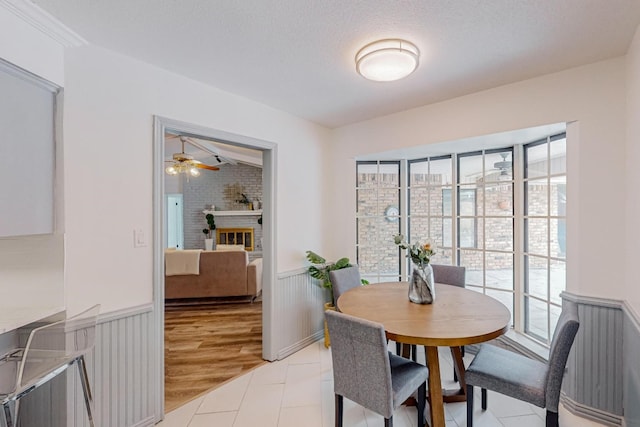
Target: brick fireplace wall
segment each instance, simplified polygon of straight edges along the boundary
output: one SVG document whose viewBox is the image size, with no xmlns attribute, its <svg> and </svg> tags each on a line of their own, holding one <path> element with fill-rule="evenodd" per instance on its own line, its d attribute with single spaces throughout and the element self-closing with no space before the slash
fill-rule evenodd
<svg viewBox="0 0 640 427">
<path fill-rule="evenodd" d="M 211 205 L 215 205 L 216 211 L 239 210 L 247 210 L 247 205 L 236 203 L 237 199 L 229 194 L 229 188 L 241 187 L 243 192 L 254 204 L 257 209 L 257 201 L 262 199 L 262 169 L 244 164 L 232 165 L 225 164 L 220 166 L 220 171 L 209 171 L 203 170 L 200 176 L 190 178 L 189 182 L 183 181 L 184 231 L 184 243 L 185 249 L 204 249 L 204 242 L 205 236 L 201 230 L 207 226 L 203 210 L 210 209 Z M 226 216 L 214 215 L 217 228 L 249 227 L 254 229 L 255 249 L 254 254 L 250 253 L 250 258 L 254 258 L 261 253 L 260 239 L 262 238 L 262 226 L 257 222 L 260 215 Z"/>
</svg>

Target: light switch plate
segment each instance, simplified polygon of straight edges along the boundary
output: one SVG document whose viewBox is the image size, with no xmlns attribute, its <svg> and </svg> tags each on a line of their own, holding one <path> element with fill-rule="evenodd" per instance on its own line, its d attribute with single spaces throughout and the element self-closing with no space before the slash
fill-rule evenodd
<svg viewBox="0 0 640 427">
<path fill-rule="evenodd" d="M 141 229 L 134 229 L 134 246 L 135 248 L 140 247 L 146 247 L 147 245 L 145 235 L 143 230 Z"/>
</svg>

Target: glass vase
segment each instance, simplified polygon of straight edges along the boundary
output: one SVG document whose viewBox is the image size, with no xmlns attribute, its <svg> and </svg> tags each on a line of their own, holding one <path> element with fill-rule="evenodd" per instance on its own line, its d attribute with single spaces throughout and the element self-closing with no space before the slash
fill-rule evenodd
<svg viewBox="0 0 640 427">
<path fill-rule="evenodd" d="M 419 304 L 432 304 L 435 298 L 435 284 L 433 270 L 430 264 L 427 264 L 423 266 L 415 265 L 414 263 L 412 274 L 409 283 L 409 288 L 408 297 L 411 302 Z"/>
</svg>

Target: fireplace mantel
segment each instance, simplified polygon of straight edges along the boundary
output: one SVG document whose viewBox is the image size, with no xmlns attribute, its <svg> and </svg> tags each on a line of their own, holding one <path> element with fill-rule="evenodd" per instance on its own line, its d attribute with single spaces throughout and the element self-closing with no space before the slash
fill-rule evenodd
<svg viewBox="0 0 640 427">
<path fill-rule="evenodd" d="M 262 210 L 237 210 L 219 211 L 205 210 L 202 212 L 206 215 L 207 214 L 212 214 L 215 216 L 258 216 L 262 215 Z"/>
</svg>

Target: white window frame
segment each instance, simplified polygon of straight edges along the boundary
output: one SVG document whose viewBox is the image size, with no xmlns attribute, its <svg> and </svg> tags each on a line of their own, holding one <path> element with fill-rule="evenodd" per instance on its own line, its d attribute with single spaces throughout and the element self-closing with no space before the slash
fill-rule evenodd
<svg viewBox="0 0 640 427">
<path fill-rule="evenodd" d="M 484 154 L 505 150 L 512 150 L 512 184 L 513 252 L 513 314 L 513 329 L 534 343 L 548 346 L 552 335 L 553 325 L 550 320 L 549 310 L 547 310 L 547 327 L 548 339 L 539 336 L 526 333 L 525 296 L 541 301 L 540 297 L 528 295 L 525 291 L 525 238 L 525 187 L 528 181 L 524 176 L 524 147 L 534 144 L 540 144 L 541 139 L 527 143 L 487 150 L 476 150 L 458 154 L 452 153 L 452 181 L 451 185 L 452 197 L 452 248 L 445 248 L 452 251 L 452 265 L 459 265 L 458 224 L 459 215 L 458 208 L 458 191 L 460 187 L 458 180 L 459 156 L 482 153 L 483 174 L 484 176 Z M 446 156 L 434 156 L 400 161 L 399 232 L 405 235 L 411 241 L 410 231 L 408 226 L 411 212 L 409 210 L 409 163 L 434 159 L 440 159 Z M 404 258 L 404 252 L 398 251 L 400 276 L 401 280 L 407 280 L 408 264 Z M 547 155 L 550 156 L 550 141 L 566 137 L 566 131 L 543 138 L 547 144 Z M 547 270 L 547 305 L 561 307 L 550 299 L 550 268 Z M 487 289 L 485 266 L 483 262 L 483 285 L 475 288 L 485 293 Z M 552 216 L 549 208 L 546 216 L 548 223 L 552 219 L 558 219 L 557 215 Z M 486 227 L 486 205 L 482 217 L 482 227 Z M 482 243 L 483 261 L 487 251 L 484 241 Z M 547 175 L 548 180 L 560 175 L 567 176 L 565 166 L 565 174 Z M 390 276 L 376 275 L 377 279 L 389 280 Z M 548 260 L 557 259 L 547 251 Z M 426 216 L 431 228 L 431 219 L 429 211 Z M 547 157 L 548 170 L 551 166 L 550 157 Z M 362 242 L 358 242 L 356 237 L 356 250 Z M 510 292 L 504 289 L 495 289 L 502 292 Z M 369 163 L 373 161 L 364 161 L 356 164 Z M 486 228 L 482 234 L 486 240 Z M 488 250 L 492 253 L 497 253 L 502 251 Z M 377 161 L 378 165 L 387 161 Z M 356 218 L 360 217 L 356 211 Z M 566 256 L 562 261 L 566 262 Z"/>
</svg>

